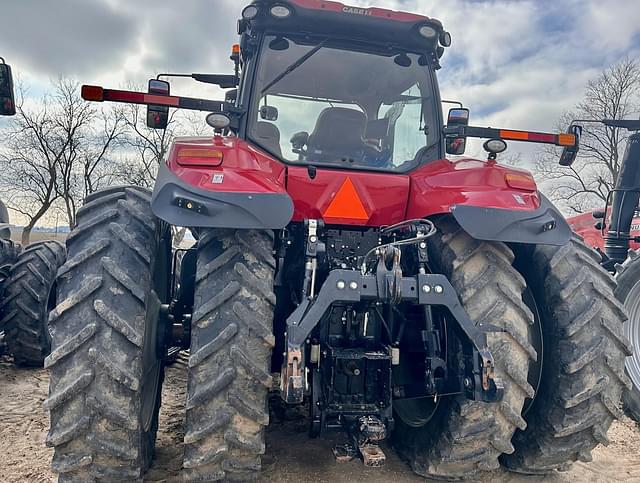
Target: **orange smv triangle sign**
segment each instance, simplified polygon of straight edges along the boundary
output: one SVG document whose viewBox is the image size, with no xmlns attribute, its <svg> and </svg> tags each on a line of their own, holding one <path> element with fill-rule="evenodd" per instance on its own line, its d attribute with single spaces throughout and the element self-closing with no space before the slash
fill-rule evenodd
<svg viewBox="0 0 640 483">
<path fill-rule="evenodd" d="M 350 178 L 347 177 L 338 191 L 336 195 L 322 215 L 326 219 L 343 219 L 362 220 L 366 221 L 370 218 Z"/>
</svg>

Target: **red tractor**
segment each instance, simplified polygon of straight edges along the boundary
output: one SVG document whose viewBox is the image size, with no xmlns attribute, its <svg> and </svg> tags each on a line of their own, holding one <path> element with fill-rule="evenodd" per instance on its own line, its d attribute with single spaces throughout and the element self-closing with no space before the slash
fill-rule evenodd
<svg viewBox="0 0 640 483">
<path fill-rule="evenodd" d="M 168 82 L 152 79 L 148 94 L 83 86 L 85 100 L 147 104 L 149 126 L 164 128 L 169 107 L 207 111 L 213 136 L 177 139 L 159 171 L 153 193 L 136 187 L 114 188 L 91 195 L 77 214 L 78 225 L 67 240 L 69 259 L 58 273 L 58 305 L 51 313 L 50 395 L 45 404 L 52 414 L 47 443 L 55 448 L 52 466 L 64 481 L 140 479 L 153 457 L 165 357 L 176 346 L 190 349 L 185 427 L 184 479 L 197 481 L 258 479 L 269 416 L 269 391 L 288 405 L 308 405 L 311 436 L 342 429 L 350 436 L 349 454 L 360 454 L 367 465 L 380 465 L 385 457 L 378 444 L 387 437 L 420 476 L 463 479 L 500 466 L 527 473 L 548 473 L 589 457 L 597 443 L 606 443 L 608 426 L 618 416 L 629 346 L 622 333 L 624 315 L 614 297 L 614 281 L 599 264 L 599 254 L 574 238 L 563 216 L 539 191 L 530 173 L 496 163 L 507 139 L 564 145 L 563 163 L 572 163 L 578 148 L 578 131 L 559 135 L 468 126 L 469 110 L 453 108 L 445 124 L 436 76 L 440 59 L 452 38 L 434 18 L 374 8 L 362 9 L 322 0 L 256 0 L 244 9 L 238 25 L 242 43 L 233 52 L 233 75 L 181 74 L 228 89 L 225 102 L 170 96 Z M 171 247 L 170 225 L 188 226 L 198 241 L 176 270 Z M 467 137 L 487 138 L 488 159 L 446 159 L 446 154 L 463 155 Z"/>
<path fill-rule="evenodd" d="M 633 132 L 628 141 L 626 150 L 620 165 L 620 173 L 611 197 L 604 211 L 600 210 L 576 216 L 568 220 L 574 231 L 584 239 L 585 243 L 596 248 L 603 256 L 603 266 L 615 275 L 618 285 L 616 294 L 627 310 L 629 319 L 625 326 L 625 334 L 634 348 L 634 354 L 626 359 L 626 369 L 634 387 L 624 395 L 625 406 L 634 419 L 640 422 L 640 121 L 628 120 L 603 120 L 598 121 L 610 127 L 625 129 Z"/>
</svg>

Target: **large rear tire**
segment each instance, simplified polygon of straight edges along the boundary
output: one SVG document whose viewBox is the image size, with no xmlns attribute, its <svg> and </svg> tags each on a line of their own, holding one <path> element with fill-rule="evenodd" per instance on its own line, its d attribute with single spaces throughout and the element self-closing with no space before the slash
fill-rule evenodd
<svg viewBox="0 0 640 483">
<path fill-rule="evenodd" d="M 47 325 L 49 312 L 55 305 L 55 283 L 57 271 L 66 260 L 66 248 L 58 241 L 43 241 L 27 246 L 11 269 L 9 278 L 6 283 L 6 290 L 1 312 L 0 329 L 4 327 L 5 339 L 9 353 L 13 356 L 15 363 L 22 366 L 42 367 L 45 357 L 50 353 L 51 339 Z"/>
<path fill-rule="evenodd" d="M 615 282 L 600 265 L 600 256 L 576 237 L 563 247 L 538 246 L 528 255 L 527 264 L 530 268 L 527 277 L 542 318 L 544 352 L 541 385 L 526 418 L 528 425 L 526 429 L 517 433 L 513 441 L 516 450 L 514 454 L 502 457 L 505 465 L 513 471 L 531 474 L 543 474 L 566 469 L 576 460 L 591 461 L 591 451 L 600 443 L 608 444 L 606 433 L 613 420 L 621 416 L 619 406 L 623 389 L 630 383 L 624 371 L 624 360 L 629 350 L 629 344 L 623 334 L 623 323 L 626 317 L 623 308 L 614 295 Z"/>
<path fill-rule="evenodd" d="M 624 392 L 623 399 L 625 408 L 630 416 L 640 423 L 640 251 L 630 251 L 627 261 L 617 268 L 616 280 L 618 285 L 616 291 L 616 295 L 619 301 L 625 305 L 629 318 L 624 326 L 625 336 L 629 339 L 634 351 L 632 355 L 626 359 L 625 364 L 627 372 L 633 384 L 631 390 Z"/>
<path fill-rule="evenodd" d="M 503 453 L 511 453 L 514 449 L 510 441 L 517 428 L 524 429 L 526 425 L 520 414 L 526 398 L 533 396 L 533 389 L 527 381 L 529 365 L 538 356 L 528 341 L 528 333 L 534 317 L 523 301 L 524 280 L 512 265 L 515 256 L 505 244 L 477 241 L 464 232 L 453 220 L 446 218 L 437 223 L 439 234 L 432 238 L 430 244 L 430 259 L 437 270 L 449 278 L 470 318 L 477 324 L 486 323 L 501 327 L 503 331 L 488 334 L 488 344 L 495 360 L 495 374 L 505 383 L 504 399 L 499 403 L 491 404 L 463 399 L 442 400 L 441 406 L 431 420 L 424 427 L 416 428 L 402 422 L 401 415 L 394 436 L 401 452 L 408 457 L 414 471 L 422 476 L 448 479 L 469 478 L 484 470 L 492 470 L 499 467 L 498 457 Z"/>
<path fill-rule="evenodd" d="M 154 450 L 163 371 L 156 347 L 156 330 L 159 307 L 167 292 L 170 246 L 167 242 L 168 227 L 154 218 L 150 209 L 150 192 L 137 188 L 112 188 L 89 196 L 77 214 L 78 225 L 67 238 L 69 259 L 58 273 L 58 306 L 50 313 L 50 329 L 52 336 L 52 351 L 45 361 L 45 367 L 50 368 L 50 391 L 44 405 L 50 412 L 51 426 L 46 442 L 55 449 L 51 467 L 59 476 L 59 481 L 138 481 L 151 462 Z"/>
<path fill-rule="evenodd" d="M 265 452 L 264 429 L 269 419 L 267 404 L 268 391 L 272 384 L 270 371 L 271 353 L 274 343 L 272 325 L 275 296 L 272 288 L 275 264 L 272 253 L 273 240 L 267 233 L 247 230 L 204 230 L 198 241 L 195 299 L 193 311 L 188 381 L 188 392 L 185 437 L 184 474 L 187 481 L 248 481 L 257 479 L 261 466 L 261 455 Z"/>
</svg>

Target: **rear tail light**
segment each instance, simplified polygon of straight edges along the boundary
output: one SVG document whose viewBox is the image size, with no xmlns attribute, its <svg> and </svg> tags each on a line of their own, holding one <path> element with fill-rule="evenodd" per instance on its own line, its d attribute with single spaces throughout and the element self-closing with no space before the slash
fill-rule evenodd
<svg viewBox="0 0 640 483">
<path fill-rule="evenodd" d="M 514 189 L 529 191 L 537 191 L 537 185 L 535 181 L 532 176 L 525 174 L 513 173 L 509 173 L 505 175 L 505 181 L 508 186 Z"/>
<path fill-rule="evenodd" d="M 177 161 L 178 165 L 188 167 L 212 167 L 221 166 L 223 159 L 223 151 L 199 148 L 186 148 L 180 150 L 177 155 Z"/>
</svg>

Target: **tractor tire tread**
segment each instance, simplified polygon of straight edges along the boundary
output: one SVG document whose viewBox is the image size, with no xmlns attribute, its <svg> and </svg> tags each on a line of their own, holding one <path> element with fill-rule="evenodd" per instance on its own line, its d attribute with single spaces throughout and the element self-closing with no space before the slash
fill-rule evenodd
<svg viewBox="0 0 640 483">
<path fill-rule="evenodd" d="M 264 428 L 268 423 L 267 396 L 271 380 L 270 369 L 272 342 L 270 338 L 275 298 L 272 286 L 273 281 L 272 240 L 266 233 L 254 230 L 229 230 L 216 229 L 203 231 L 198 243 L 198 255 L 192 337 L 190 350 L 186 423 L 185 432 L 184 478 L 188 481 L 249 481 L 258 479 L 260 468 L 260 455 L 265 453 Z"/>
</svg>

